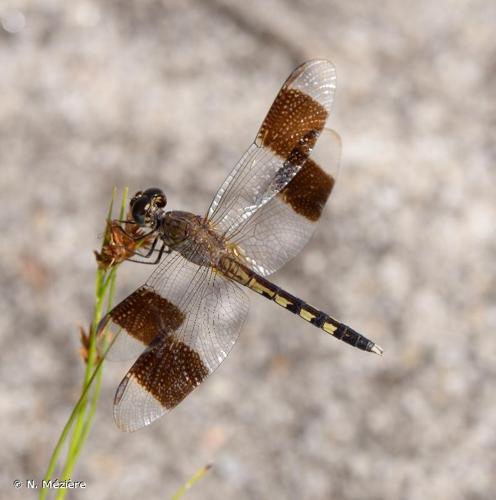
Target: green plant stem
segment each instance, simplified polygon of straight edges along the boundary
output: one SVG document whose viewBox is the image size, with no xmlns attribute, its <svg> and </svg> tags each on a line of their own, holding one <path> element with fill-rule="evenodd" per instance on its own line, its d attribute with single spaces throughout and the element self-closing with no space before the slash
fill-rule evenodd
<svg viewBox="0 0 496 500">
<path fill-rule="evenodd" d="M 61 433 L 51 457 L 44 480 L 51 479 L 56 467 L 62 449 L 73 425 L 74 427 L 68 448 L 67 458 L 63 469 L 61 479 L 65 480 L 69 479 L 79 455 L 89 434 L 101 390 L 103 361 L 113 341 L 108 346 L 104 344 L 104 352 L 98 362 L 97 357 L 97 340 L 96 336 L 98 325 L 103 315 L 105 301 L 107 301 L 107 312 L 111 308 L 115 291 L 116 273 L 116 266 L 106 270 L 98 269 L 96 273 L 95 292 L 95 308 L 89 335 L 88 354 L 81 395 Z M 120 219 L 123 219 L 128 191 L 126 187 L 123 193 L 120 211 Z M 107 220 L 111 218 L 116 189 L 114 189 L 108 213 Z M 56 498 L 60 500 L 64 498 L 68 490 L 59 488 Z M 38 497 L 42 500 L 47 498 L 48 488 L 42 488 Z M 90 397 L 90 389 L 95 381 L 93 391 Z M 88 410 L 88 397 L 92 399 Z"/>
<path fill-rule="evenodd" d="M 69 479 L 76 461 L 87 439 L 100 395 L 103 372 L 101 364 L 95 378 L 93 393 L 90 406 L 83 424 L 74 447 L 69 456 L 62 475 L 62 480 Z M 114 267 L 104 284 L 104 291 L 109 290 L 108 293 L 102 293 L 102 304 L 104 296 L 108 296 L 107 310 L 111 310 L 115 288 L 116 270 Z M 56 499 L 59 500 L 65 497 L 66 490 L 60 489 L 57 494 Z M 97 318 L 99 323 L 102 314 L 100 308 L 100 318 Z M 90 346 L 96 343 L 96 339 L 94 339 Z M 96 327 L 94 325 L 91 330 L 96 331 Z M 105 344 L 104 351 L 108 348 Z"/>
<path fill-rule="evenodd" d="M 51 479 L 64 444 L 65 443 L 75 419 L 76 423 L 69 448 L 68 458 L 62 474 L 62 479 L 68 479 L 75 463 L 80 447 L 76 445 L 80 442 L 81 434 L 83 430 L 83 422 L 82 417 L 87 404 L 87 398 L 90 387 L 97 374 L 103 372 L 100 370 L 103 360 L 93 369 L 94 362 L 90 364 L 90 358 L 95 359 L 96 349 L 95 335 L 96 331 L 96 327 L 102 315 L 103 296 L 99 294 L 105 292 L 106 286 L 102 290 L 103 276 L 104 273 L 97 271 L 97 297 L 101 298 L 97 302 L 91 332 L 90 343 L 88 353 L 88 361 L 85 372 L 83 388 L 83 391 L 79 400 L 75 406 L 63 430 L 52 455 L 44 480 Z M 42 500 L 46 498 L 48 490 L 44 487 L 40 493 L 40 499 Z M 66 489 L 61 489 L 57 491 L 65 495 Z M 94 400 L 95 410 L 97 400 Z M 89 428 L 85 433 L 87 436 Z M 58 495 L 57 498 L 64 498 Z"/>
<path fill-rule="evenodd" d="M 91 327 L 87 362 L 84 379 L 84 388 L 88 384 L 92 374 L 96 372 L 96 382 L 91 399 L 90 411 L 87 411 L 88 399 L 88 392 L 83 400 L 80 410 L 77 414 L 76 421 L 70 444 L 65 466 L 62 472 L 61 479 L 66 480 L 70 479 L 74 466 L 89 433 L 90 423 L 95 411 L 100 391 L 102 372 L 101 365 L 97 373 L 94 368 L 96 360 L 96 333 L 98 324 L 102 317 L 103 306 L 108 286 L 108 280 L 105 280 L 105 273 L 97 271 L 96 298 L 97 298 L 94 317 Z M 64 489 L 59 489 L 56 495 L 56 500 L 61 500 L 65 497 L 68 490 Z"/>
<path fill-rule="evenodd" d="M 213 467 L 209 464 L 203 467 L 202 467 L 195 472 L 193 476 L 174 493 L 171 500 L 180 500 L 193 485 L 205 476 L 206 473 Z"/>
<path fill-rule="evenodd" d="M 93 381 L 101 367 L 105 356 L 104 355 L 97 365 L 93 374 L 75 406 L 68 420 L 65 425 L 53 452 L 50 461 L 47 471 L 44 477 L 45 482 L 51 478 L 56 466 L 58 458 L 62 450 L 62 448 L 71 428 L 77 414 L 83 401 L 87 395 L 87 393 Z M 47 488 L 43 488 L 40 492 L 40 499 L 45 499 L 48 492 Z M 105 354 L 111 346 L 110 344 Z"/>
</svg>

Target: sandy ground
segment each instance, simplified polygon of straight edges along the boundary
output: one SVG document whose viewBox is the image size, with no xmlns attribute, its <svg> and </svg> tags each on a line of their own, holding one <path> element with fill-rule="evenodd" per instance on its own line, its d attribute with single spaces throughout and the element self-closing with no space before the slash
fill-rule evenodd
<svg viewBox="0 0 496 500">
<path fill-rule="evenodd" d="M 172 208 L 203 212 L 221 181 L 252 140 L 281 83 L 295 66 L 307 58 L 324 57 L 335 62 L 338 72 L 338 92 L 332 125 L 342 134 L 344 149 L 339 182 L 314 238 L 302 254 L 273 278 L 278 284 L 354 326 L 385 347 L 383 359 L 339 343 L 259 297 L 252 297 L 251 314 L 236 348 L 215 375 L 165 419 L 135 434 L 122 434 L 112 423 L 112 395 L 128 364 L 106 365 L 102 398 L 93 429 L 72 479 L 87 481 L 88 488 L 72 494 L 74 499 L 165 499 L 200 466 L 213 462 L 213 470 L 187 496 L 200 499 L 254 499 L 479 500 L 496 498 L 496 350 L 495 137 L 496 3 L 488 1 L 352 2 L 259 0 L 251 2 L 155 0 L 102 2 L 3 0 L 0 5 L 0 184 L 1 195 L 0 290 L 0 498 L 31 498 L 31 491 L 13 489 L 13 479 L 41 479 L 53 446 L 77 396 L 84 366 L 78 356 L 78 324 L 86 325 L 91 315 L 96 249 L 112 187 L 137 189 L 155 185 L 165 188 Z M 122 298 L 145 279 L 150 269 L 127 263 L 119 274 L 118 298 Z"/>
</svg>

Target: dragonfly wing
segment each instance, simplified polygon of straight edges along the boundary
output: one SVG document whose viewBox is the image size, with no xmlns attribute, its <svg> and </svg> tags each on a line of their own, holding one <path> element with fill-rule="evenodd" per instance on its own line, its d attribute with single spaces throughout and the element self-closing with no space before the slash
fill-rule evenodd
<svg viewBox="0 0 496 500">
<path fill-rule="evenodd" d="M 264 276 L 270 275 L 298 254 L 311 238 L 325 205 L 337 179 L 341 147 L 341 142 L 338 134 L 331 130 L 325 129 L 321 135 L 314 151 L 294 178 L 275 196 L 234 232 L 231 237 L 232 243 L 236 244 L 241 255 L 249 267 Z M 318 157 L 318 163 L 313 157 Z"/>
<path fill-rule="evenodd" d="M 283 85 L 263 122 L 255 140 L 226 179 L 215 196 L 207 215 L 219 232 L 230 238 L 232 234 L 266 204 L 290 182 L 304 165 L 326 123 L 334 97 L 336 80 L 335 67 L 327 60 L 313 60 L 300 65 L 290 76 Z"/>
<path fill-rule="evenodd" d="M 238 337 L 248 311 L 248 299 L 241 286 L 208 267 L 197 265 L 177 254 L 163 262 L 146 283 L 114 308 L 109 314 L 105 326 L 118 336 L 109 353 L 116 347 L 121 354 L 123 346 L 133 346 L 133 353 L 141 345 L 141 353 L 117 389 L 114 402 L 114 418 L 119 428 L 125 431 L 133 431 L 149 424 L 176 406 L 215 370 L 228 355 Z M 118 344 L 121 335 L 123 339 L 122 344 Z"/>
</svg>

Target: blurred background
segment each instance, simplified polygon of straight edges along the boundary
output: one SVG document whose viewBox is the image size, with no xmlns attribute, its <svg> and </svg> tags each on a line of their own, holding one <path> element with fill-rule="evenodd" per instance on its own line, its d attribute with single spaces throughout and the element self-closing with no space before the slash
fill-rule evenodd
<svg viewBox="0 0 496 500">
<path fill-rule="evenodd" d="M 134 435 L 121 433 L 112 422 L 112 395 L 129 364 L 106 364 L 101 401 L 91 435 L 72 478 L 89 484 L 70 499 L 166 499 L 201 466 L 213 462 L 213 469 L 187 496 L 199 499 L 417 499 L 478 500 L 496 498 L 496 337 L 495 142 L 496 4 L 488 0 L 399 2 L 270 0 L 245 3 L 222 0 L 61 1 L 2 0 L 0 7 L 0 282 L 0 497 L 29 499 L 31 491 L 12 489 L 13 479 L 42 479 L 54 444 L 78 396 L 84 367 L 79 355 L 79 325 L 87 326 L 92 314 L 95 263 L 92 251 L 97 249 L 112 188 L 162 186 L 172 208 L 204 213 L 215 191 L 254 136 L 281 84 L 298 63 L 317 56 L 333 60 L 338 70 L 338 92 L 331 124 L 344 138 L 340 179 L 313 239 L 302 254 L 272 278 L 275 282 L 361 331 L 386 349 L 382 359 L 339 343 L 258 296 L 252 296 L 250 315 L 238 344 L 219 370 L 174 412 Z M 148 277 L 149 267 L 126 264 L 119 271 L 117 299 L 123 298 Z"/>
</svg>

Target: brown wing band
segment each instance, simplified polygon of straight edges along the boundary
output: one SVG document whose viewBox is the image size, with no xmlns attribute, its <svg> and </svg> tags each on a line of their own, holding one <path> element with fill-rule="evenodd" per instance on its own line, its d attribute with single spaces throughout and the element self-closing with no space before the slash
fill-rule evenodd
<svg viewBox="0 0 496 500">
<path fill-rule="evenodd" d="M 127 386 L 130 377 L 167 409 L 171 409 L 178 405 L 184 398 L 208 376 L 208 370 L 197 352 L 184 343 L 171 336 L 164 336 L 157 346 L 144 352 L 135 363 L 124 380 Z M 116 397 L 115 404 L 118 404 L 124 389 L 119 388 Z"/>
<path fill-rule="evenodd" d="M 297 89 L 283 87 L 277 96 L 266 117 L 259 131 L 256 142 L 269 148 L 284 159 L 290 159 L 291 155 L 299 154 L 310 151 L 315 144 L 319 133 L 324 127 L 328 114 L 325 108 L 311 97 Z"/>
<path fill-rule="evenodd" d="M 162 297 L 151 288 L 147 286 L 143 286 L 134 292 L 118 305 L 109 313 L 114 323 L 123 328 L 129 334 L 146 345 L 149 345 L 158 333 L 170 333 L 176 331 L 183 322 L 185 317 L 181 310 L 168 300 Z"/>
<path fill-rule="evenodd" d="M 334 178 L 323 170 L 319 165 L 309 158 L 293 179 L 282 189 L 278 195 L 283 201 L 291 206 L 294 211 L 313 222 L 318 220 L 334 185 Z"/>
</svg>

